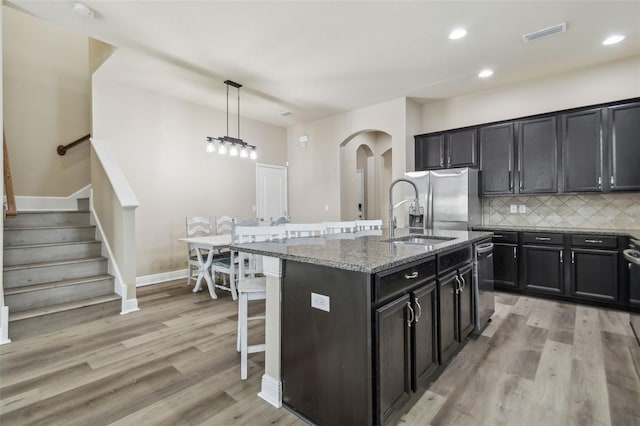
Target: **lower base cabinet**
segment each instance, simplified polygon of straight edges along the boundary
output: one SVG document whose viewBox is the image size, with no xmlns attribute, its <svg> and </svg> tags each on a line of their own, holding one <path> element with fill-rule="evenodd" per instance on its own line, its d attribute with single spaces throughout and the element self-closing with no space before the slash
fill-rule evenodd
<svg viewBox="0 0 640 426">
<path fill-rule="evenodd" d="M 523 289 L 537 292 L 563 294 L 564 290 L 564 250 L 562 246 L 544 246 L 522 245 L 521 270 L 521 277 L 520 281 Z"/>
<path fill-rule="evenodd" d="M 518 248 L 516 244 L 510 244 L 494 243 L 493 255 L 494 261 L 494 284 L 496 289 L 500 289 L 509 290 L 518 288 Z"/>
<path fill-rule="evenodd" d="M 574 249 L 571 250 L 571 295 L 575 297 L 614 302 L 618 300 L 618 251 L 585 249 Z"/>
<path fill-rule="evenodd" d="M 438 325 L 439 351 L 439 356 L 441 363 L 445 364 L 449 362 L 457 352 L 461 343 L 470 334 L 474 327 L 474 315 L 472 281 L 472 271 L 471 266 L 466 266 L 460 269 L 438 278 L 439 306 L 439 315 L 440 321 Z"/>
<path fill-rule="evenodd" d="M 412 391 L 417 391 L 418 386 L 428 384 L 437 372 L 438 364 L 437 315 L 437 289 L 435 281 L 416 290 L 411 293 L 412 301 L 415 310 L 416 318 L 411 331 L 411 340 L 413 348 L 411 361 L 412 371 Z"/>
</svg>

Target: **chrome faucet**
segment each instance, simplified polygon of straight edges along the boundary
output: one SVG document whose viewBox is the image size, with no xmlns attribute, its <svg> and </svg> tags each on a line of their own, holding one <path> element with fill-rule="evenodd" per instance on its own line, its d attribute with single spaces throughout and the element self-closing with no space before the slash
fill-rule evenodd
<svg viewBox="0 0 640 426">
<path fill-rule="evenodd" d="M 408 200 L 404 200 L 393 206 L 392 200 L 393 188 L 397 183 L 404 181 L 412 185 L 415 191 L 415 195 L 414 206 L 416 212 L 419 211 L 419 192 L 416 184 L 412 181 L 404 178 L 400 178 L 392 182 L 389 189 L 389 239 L 394 238 L 394 230 L 396 226 L 396 220 L 393 214 L 393 210 L 403 204 L 410 201 Z"/>
</svg>

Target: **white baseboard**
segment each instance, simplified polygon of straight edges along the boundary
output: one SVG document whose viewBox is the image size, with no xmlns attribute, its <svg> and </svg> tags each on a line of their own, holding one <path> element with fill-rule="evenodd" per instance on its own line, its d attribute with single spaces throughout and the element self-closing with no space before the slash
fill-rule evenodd
<svg viewBox="0 0 640 426">
<path fill-rule="evenodd" d="M 182 278 L 186 278 L 188 275 L 188 269 L 179 270 L 156 274 L 136 277 L 136 287 L 146 286 L 148 285 L 160 283 L 168 281 Z"/>
<path fill-rule="evenodd" d="M 280 408 L 282 405 L 282 385 L 281 381 L 274 378 L 266 374 L 262 375 L 262 383 L 261 390 L 258 394 L 258 396 L 272 405 L 277 408 Z"/>
<path fill-rule="evenodd" d="M 8 336 L 8 324 L 9 310 L 7 306 L 2 306 L 0 309 L 0 345 L 6 344 L 11 342 Z"/>
<path fill-rule="evenodd" d="M 128 299 L 124 301 L 123 302 L 123 306 L 121 311 L 121 315 L 124 315 L 129 313 L 134 312 L 139 310 L 137 298 L 133 298 L 135 299 Z"/>
<path fill-rule="evenodd" d="M 78 211 L 77 200 L 81 198 L 89 198 L 91 186 L 87 185 L 74 193 L 67 197 L 30 196 L 15 196 L 17 212 L 36 211 Z"/>
</svg>

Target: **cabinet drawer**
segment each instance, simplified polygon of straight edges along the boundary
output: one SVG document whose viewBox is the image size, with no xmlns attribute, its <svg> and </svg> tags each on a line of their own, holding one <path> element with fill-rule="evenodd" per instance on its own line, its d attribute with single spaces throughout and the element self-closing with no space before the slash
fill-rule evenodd
<svg viewBox="0 0 640 426">
<path fill-rule="evenodd" d="M 492 240 L 495 243 L 512 243 L 517 244 L 518 240 L 517 232 L 513 231 L 493 231 L 493 235 Z"/>
<path fill-rule="evenodd" d="M 438 276 L 453 270 L 471 261 L 471 245 L 443 254 L 437 256 L 437 270 Z"/>
<path fill-rule="evenodd" d="M 375 287 L 374 298 L 376 303 L 387 301 L 393 297 L 408 291 L 423 283 L 434 278 L 436 274 L 436 259 L 433 257 L 408 265 L 403 265 L 375 276 Z"/>
<path fill-rule="evenodd" d="M 571 235 L 571 245 L 574 246 L 590 247 L 613 248 L 617 248 L 617 236 L 597 235 Z"/>
<path fill-rule="evenodd" d="M 545 244 L 564 245 L 564 235 L 555 233 L 526 233 L 522 233 L 522 242 L 525 244 L 529 243 L 538 244 Z"/>
</svg>

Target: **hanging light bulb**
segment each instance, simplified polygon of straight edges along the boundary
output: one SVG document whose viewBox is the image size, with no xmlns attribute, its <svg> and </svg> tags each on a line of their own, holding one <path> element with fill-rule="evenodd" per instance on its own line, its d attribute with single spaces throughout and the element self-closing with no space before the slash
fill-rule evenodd
<svg viewBox="0 0 640 426">
<path fill-rule="evenodd" d="M 238 156 L 238 150 L 235 144 L 232 144 L 230 150 L 229 155 L 233 157 Z"/>
<path fill-rule="evenodd" d="M 243 158 L 247 158 L 248 156 L 248 151 L 245 145 L 240 152 L 240 157 Z"/>
<path fill-rule="evenodd" d="M 220 146 L 218 150 L 218 153 L 222 155 L 227 154 L 227 149 L 224 143 L 224 142 L 221 141 L 220 144 Z"/>
<path fill-rule="evenodd" d="M 213 140 L 211 139 L 207 142 L 206 152 L 210 153 L 214 153 L 215 151 L 215 144 Z"/>
<path fill-rule="evenodd" d="M 250 157 L 252 160 L 256 160 L 257 158 L 257 154 L 255 148 L 255 146 L 250 153 Z"/>
</svg>

